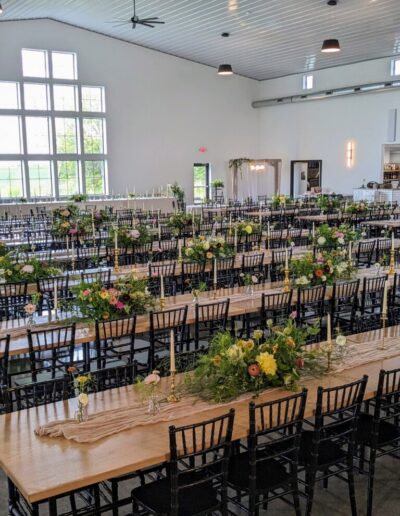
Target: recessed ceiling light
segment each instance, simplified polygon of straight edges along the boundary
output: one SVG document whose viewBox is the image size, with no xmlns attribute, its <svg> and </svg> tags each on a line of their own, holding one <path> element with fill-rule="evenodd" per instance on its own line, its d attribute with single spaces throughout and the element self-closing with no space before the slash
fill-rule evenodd
<svg viewBox="0 0 400 516">
<path fill-rule="evenodd" d="M 326 53 L 333 53 L 340 52 L 341 50 L 339 42 L 337 39 L 325 39 L 323 43 L 321 50 L 321 52 Z"/>
<path fill-rule="evenodd" d="M 218 74 L 221 75 L 232 75 L 233 73 L 232 66 L 229 64 L 221 64 L 218 69 Z"/>
</svg>

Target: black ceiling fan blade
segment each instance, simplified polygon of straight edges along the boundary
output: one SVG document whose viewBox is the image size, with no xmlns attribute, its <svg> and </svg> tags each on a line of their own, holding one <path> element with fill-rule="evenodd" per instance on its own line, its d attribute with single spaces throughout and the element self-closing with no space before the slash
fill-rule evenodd
<svg viewBox="0 0 400 516">
<path fill-rule="evenodd" d="M 111 23 L 109 24 L 115 23 L 113 24 L 118 23 L 130 23 L 131 21 L 132 20 L 120 19 L 115 19 L 117 20 L 107 21 L 104 23 Z"/>
<path fill-rule="evenodd" d="M 147 23 L 161 24 L 165 24 L 165 22 L 163 21 L 158 21 L 155 19 L 143 19 L 145 20 L 140 20 Z"/>
<path fill-rule="evenodd" d="M 145 22 L 141 21 L 137 22 L 138 24 L 152 28 L 155 28 L 155 26 Z"/>
</svg>

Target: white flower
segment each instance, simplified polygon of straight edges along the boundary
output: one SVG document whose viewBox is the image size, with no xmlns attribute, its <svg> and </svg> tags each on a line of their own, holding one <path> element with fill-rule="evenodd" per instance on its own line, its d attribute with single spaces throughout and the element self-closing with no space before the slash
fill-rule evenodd
<svg viewBox="0 0 400 516">
<path fill-rule="evenodd" d="M 338 238 L 338 242 L 341 246 L 342 245 L 345 243 L 344 238 Z"/>
<path fill-rule="evenodd" d="M 36 305 L 31 303 L 27 303 L 29 304 L 25 305 L 24 310 L 27 313 L 25 314 L 32 315 L 36 310 Z"/>
<path fill-rule="evenodd" d="M 21 272 L 24 273 L 30 274 L 34 272 L 34 268 L 33 266 L 28 264 L 22 267 Z"/>
<path fill-rule="evenodd" d="M 326 238 L 322 236 L 320 236 L 317 241 L 318 244 L 320 245 L 324 245 L 326 242 Z"/>
<path fill-rule="evenodd" d="M 85 393 L 80 393 L 78 397 L 78 402 L 84 407 L 88 405 L 88 395 Z"/>
<path fill-rule="evenodd" d="M 240 360 L 243 356 L 243 352 L 241 348 L 235 344 L 231 346 L 230 346 L 226 352 L 226 353 L 228 357 L 232 362 L 236 362 Z"/>
<path fill-rule="evenodd" d="M 305 276 L 301 276 L 301 277 L 296 279 L 295 281 L 296 285 L 308 285 L 309 283 L 309 281 L 307 277 Z"/>
<path fill-rule="evenodd" d="M 293 247 L 295 246 L 295 243 L 292 241 L 291 240 L 290 246 Z"/>
<path fill-rule="evenodd" d="M 258 283 L 258 279 L 254 274 L 251 278 L 251 279 L 254 284 Z"/>
<path fill-rule="evenodd" d="M 321 278 L 322 282 L 326 282 L 327 279 L 325 275 L 324 274 Z"/>
<path fill-rule="evenodd" d="M 140 233 L 139 231 L 135 229 L 136 230 L 131 230 L 129 234 L 130 238 L 133 239 L 138 239 L 140 237 Z"/>
<path fill-rule="evenodd" d="M 206 251 L 208 251 L 210 247 L 209 241 L 208 243 L 207 241 L 203 243 L 203 249 Z"/>
<path fill-rule="evenodd" d="M 347 341 L 346 337 L 343 335 L 338 335 L 336 339 L 336 344 L 341 347 L 345 346 Z"/>
</svg>

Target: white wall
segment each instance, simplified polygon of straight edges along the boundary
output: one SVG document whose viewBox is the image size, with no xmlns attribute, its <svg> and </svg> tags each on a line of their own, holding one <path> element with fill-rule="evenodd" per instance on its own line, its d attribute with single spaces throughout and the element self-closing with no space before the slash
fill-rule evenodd
<svg viewBox="0 0 400 516">
<path fill-rule="evenodd" d="M 258 82 L 237 76 L 221 78 L 214 69 L 52 21 L 37 21 L 0 23 L 0 80 L 22 80 L 20 51 L 23 47 L 77 52 L 79 81 L 91 85 L 104 85 L 106 90 L 110 191 L 121 192 L 134 187 L 141 192 L 176 180 L 184 186 L 190 199 L 192 195 L 192 166 L 194 162 L 211 162 L 213 177 L 229 178 L 228 159 L 244 156 L 256 157 L 258 149 L 258 113 L 251 108 L 251 102 L 257 95 Z M 203 145 L 208 153 L 202 154 L 197 150 Z"/>
<path fill-rule="evenodd" d="M 290 161 L 298 159 L 323 159 L 322 186 L 340 193 L 351 193 L 353 188 L 361 185 L 363 179 L 381 181 L 382 169 L 382 145 L 388 141 L 388 109 L 398 108 L 400 113 L 400 95 L 398 90 L 391 92 L 360 95 L 294 104 L 287 104 L 259 109 L 260 119 L 260 156 L 283 158 L 282 177 L 282 191 L 288 194 L 290 186 Z M 334 68 L 314 72 L 314 91 L 321 91 L 338 87 L 390 80 L 390 59 L 382 59 L 358 64 Z M 302 92 L 302 74 L 288 77 L 260 82 L 257 99 L 274 98 L 295 95 Z M 346 168 L 346 143 L 350 140 L 355 142 L 355 159 L 353 169 Z M 400 125 L 398 125 L 397 141 L 400 142 Z"/>
</svg>

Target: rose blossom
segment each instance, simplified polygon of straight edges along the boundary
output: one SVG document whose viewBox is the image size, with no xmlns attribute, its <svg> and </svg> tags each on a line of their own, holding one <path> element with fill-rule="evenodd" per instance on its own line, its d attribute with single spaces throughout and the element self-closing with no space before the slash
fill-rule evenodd
<svg viewBox="0 0 400 516">
<path fill-rule="evenodd" d="M 71 228 L 69 231 L 69 234 L 72 235 L 76 235 L 78 232 L 79 231 L 75 228 Z"/>
<path fill-rule="evenodd" d="M 84 297 L 88 297 L 90 294 L 90 290 L 87 289 L 83 291 L 82 294 Z"/>
<path fill-rule="evenodd" d="M 134 239 L 138 239 L 140 236 L 140 232 L 137 230 L 131 230 L 129 234 L 130 238 Z"/>
<path fill-rule="evenodd" d="M 28 303 L 24 308 L 25 312 L 29 315 L 32 315 L 36 310 L 36 305 L 31 303 Z"/>
<path fill-rule="evenodd" d="M 125 308 L 124 302 L 123 304 L 121 301 L 118 301 L 116 305 L 115 305 L 118 310 L 121 310 Z"/>
<path fill-rule="evenodd" d="M 260 367 L 257 363 L 253 363 L 248 366 L 248 373 L 251 377 L 255 377 L 259 376 L 261 372 Z"/>
<path fill-rule="evenodd" d="M 34 272 L 34 267 L 31 265 L 26 265 L 22 267 L 21 272 L 24 273 L 30 274 Z"/>
<path fill-rule="evenodd" d="M 154 372 L 150 374 L 144 379 L 144 383 L 147 385 L 157 385 L 160 381 L 160 376 L 155 372 Z"/>
<path fill-rule="evenodd" d="M 295 362 L 296 367 L 299 369 L 303 369 L 304 367 L 304 358 L 302 357 L 298 357 Z"/>
</svg>

